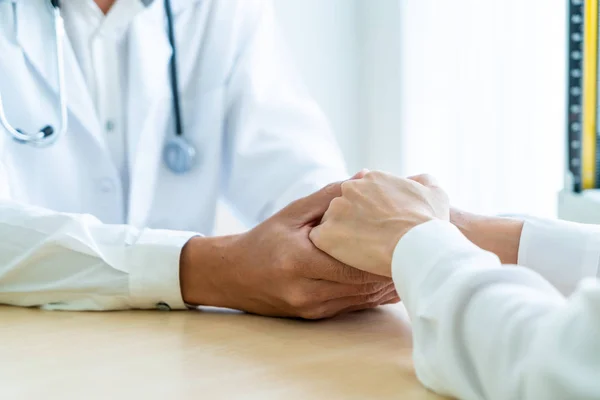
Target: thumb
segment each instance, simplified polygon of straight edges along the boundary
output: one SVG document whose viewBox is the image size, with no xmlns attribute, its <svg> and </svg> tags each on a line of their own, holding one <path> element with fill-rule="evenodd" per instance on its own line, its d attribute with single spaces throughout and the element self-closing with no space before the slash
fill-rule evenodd
<svg viewBox="0 0 600 400">
<path fill-rule="evenodd" d="M 414 181 L 423 185 L 423 186 L 430 187 L 439 187 L 438 181 L 433 176 L 426 174 L 420 174 L 422 175 L 418 175 L 410 177 L 407 179 Z"/>
<path fill-rule="evenodd" d="M 283 211 L 286 215 L 300 224 L 305 224 L 316 220 L 320 220 L 327 210 L 332 200 L 342 195 L 341 186 L 341 182 L 337 182 L 328 185 L 316 192 L 306 197 L 300 199 L 287 206 Z"/>
</svg>

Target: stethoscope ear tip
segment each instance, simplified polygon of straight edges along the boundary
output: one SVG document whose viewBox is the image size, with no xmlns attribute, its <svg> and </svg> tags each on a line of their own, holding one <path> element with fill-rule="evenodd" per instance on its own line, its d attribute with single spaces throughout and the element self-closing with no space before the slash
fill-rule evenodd
<svg viewBox="0 0 600 400">
<path fill-rule="evenodd" d="M 33 142 L 29 140 L 21 139 L 14 137 L 13 138 L 16 142 L 24 144 L 32 143 L 39 146 L 41 142 L 38 142 L 42 139 L 47 138 L 54 134 L 55 131 L 53 127 L 49 125 L 48 125 L 39 130 L 36 140 L 38 143 Z M 21 129 L 15 129 L 16 131 L 22 135 L 26 135 L 25 134 Z"/>
<path fill-rule="evenodd" d="M 42 133 L 43 133 L 43 137 L 46 138 L 50 136 L 54 133 L 54 129 L 52 126 L 48 125 L 46 126 L 39 131 Z"/>
</svg>

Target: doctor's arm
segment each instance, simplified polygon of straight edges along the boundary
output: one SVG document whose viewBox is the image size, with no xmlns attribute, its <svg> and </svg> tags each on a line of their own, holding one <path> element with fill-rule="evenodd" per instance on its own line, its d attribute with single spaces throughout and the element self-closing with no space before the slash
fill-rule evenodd
<svg viewBox="0 0 600 400">
<path fill-rule="evenodd" d="M 243 234 L 225 237 L 200 237 L 191 232 L 139 229 L 130 226 L 104 224 L 90 215 L 62 213 L 5 200 L 0 202 L 0 304 L 4 304 L 60 310 L 184 309 L 185 303 L 233 308 L 269 316 L 303 317 L 312 319 L 328 317 L 343 312 L 368 308 L 396 299 L 395 289 L 389 279 L 348 267 L 314 248 L 308 237 L 310 229 L 321 217 L 333 197 L 339 196 L 339 184 L 329 186 L 292 204 L 252 230 Z"/>
<path fill-rule="evenodd" d="M 9 201 L 0 201 L 0 303 L 21 306 L 37 306 L 47 309 L 74 310 L 116 310 L 136 308 L 154 308 L 168 305 L 172 308 L 184 308 L 179 285 L 179 264 L 182 247 L 195 234 L 188 232 L 153 230 L 141 230 L 125 225 L 106 225 L 91 215 L 62 213 Z"/>
<path fill-rule="evenodd" d="M 423 384 L 436 392 L 464 399 L 595 399 L 600 397 L 600 383 L 598 379 L 600 342 L 600 285 L 597 279 L 584 280 L 568 300 L 539 274 L 527 268 L 502 266 L 497 256 L 476 246 L 448 221 L 450 216 L 447 197 L 429 177 L 418 177 L 419 183 L 376 173 L 368 175 L 364 181 L 346 183 L 341 199 L 335 201 L 325 215 L 322 225 L 312 230 L 311 239 L 323 250 L 365 270 L 392 276 L 412 320 L 414 347 L 414 362 L 417 375 Z M 557 231 L 555 226 L 545 235 L 555 235 Z"/>
<path fill-rule="evenodd" d="M 238 1 L 240 24 L 239 37 L 242 44 L 228 81 L 227 98 L 227 137 L 228 171 L 223 181 L 224 191 L 227 198 L 250 225 L 260 222 L 292 201 L 311 193 L 329 183 L 349 178 L 343 160 L 327 120 L 324 115 L 308 93 L 295 68 L 288 53 L 275 19 L 272 1 L 266 0 Z"/>
</svg>

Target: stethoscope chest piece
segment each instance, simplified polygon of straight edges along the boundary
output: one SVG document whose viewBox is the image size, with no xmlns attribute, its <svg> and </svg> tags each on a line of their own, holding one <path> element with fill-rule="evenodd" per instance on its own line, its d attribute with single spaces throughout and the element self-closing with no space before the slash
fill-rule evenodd
<svg viewBox="0 0 600 400">
<path fill-rule="evenodd" d="M 197 154 L 196 148 L 184 138 L 180 136 L 174 136 L 176 137 L 169 138 L 165 144 L 163 151 L 163 158 L 166 165 L 174 174 L 184 174 L 190 171 L 196 162 Z"/>
</svg>

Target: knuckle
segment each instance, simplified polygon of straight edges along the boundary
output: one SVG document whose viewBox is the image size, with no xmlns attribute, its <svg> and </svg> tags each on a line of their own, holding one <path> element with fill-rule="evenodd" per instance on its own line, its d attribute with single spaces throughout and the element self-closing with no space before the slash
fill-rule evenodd
<svg viewBox="0 0 600 400">
<path fill-rule="evenodd" d="M 316 228 L 313 228 L 309 234 L 309 238 L 313 245 L 319 249 L 326 252 L 331 246 L 334 239 L 334 233 L 331 232 L 331 227 L 329 221 L 324 223 Z"/>
<path fill-rule="evenodd" d="M 309 239 L 316 245 L 320 244 L 322 236 L 322 232 L 323 228 L 322 225 L 321 225 L 312 229 L 309 233 Z"/>
<path fill-rule="evenodd" d="M 336 197 L 338 198 L 333 199 L 329 206 L 330 216 L 335 216 L 335 215 L 345 211 L 346 210 L 348 205 L 345 199 L 340 197 Z"/>
<path fill-rule="evenodd" d="M 364 180 L 371 181 L 375 179 L 377 175 L 377 171 L 368 171 L 363 178 Z"/>
<path fill-rule="evenodd" d="M 335 182 L 327 185 L 323 188 L 323 190 L 326 194 L 333 195 L 339 194 L 341 189 L 340 190 L 341 185 L 339 182 Z"/>
<path fill-rule="evenodd" d="M 369 180 L 376 180 L 380 179 L 386 175 L 384 172 L 377 170 L 376 170 L 368 172 L 365 176 L 365 178 Z"/>
<path fill-rule="evenodd" d="M 437 180 L 433 175 L 427 174 L 422 174 L 417 177 L 417 182 L 418 182 L 427 187 L 437 187 Z"/>
<path fill-rule="evenodd" d="M 348 180 L 341 183 L 341 191 L 342 195 L 344 195 L 353 190 L 356 184 L 356 181 L 350 180 Z"/>
<path fill-rule="evenodd" d="M 312 301 L 312 297 L 308 293 L 303 290 L 290 291 L 290 292 L 286 300 L 289 306 L 296 310 L 301 314 L 305 312 L 311 308 Z"/>
</svg>

